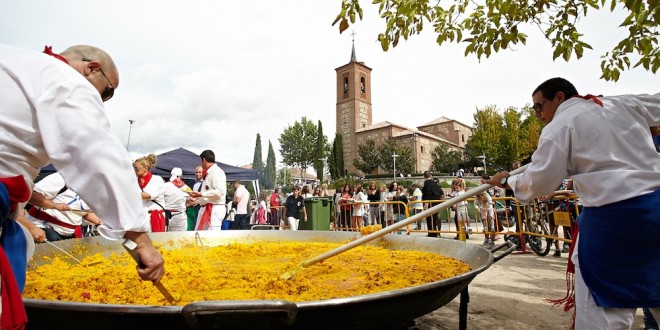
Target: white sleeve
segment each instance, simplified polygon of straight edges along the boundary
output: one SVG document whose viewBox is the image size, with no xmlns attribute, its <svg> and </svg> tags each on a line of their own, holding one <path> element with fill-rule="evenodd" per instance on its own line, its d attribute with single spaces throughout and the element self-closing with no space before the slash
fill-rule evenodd
<svg viewBox="0 0 660 330">
<path fill-rule="evenodd" d="M 69 187 L 78 193 L 104 221 L 99 231 L 104 237 L 112 239 L 121 239 L 126 231 L 146 232 L 149 228 L 145 211 L 142 206 L 139 188 L 135 181 L 135 175 L 129 155 L 110 127 L 103 104 L 96 90 L 82 77 L 78 82 L 68 81 L 58 85 L 40 96 L 34 103 L 35 112 L 44 147 L 55 168 L 57 168 Z"/>
<path fill-rule="evenodd" d="M 47 199 L 52 199 L 56 197 L 61 189 L 66 186 L 66 184 L 62 176 L 58 173 L 54 173 L 45 177 L 41 180 L 35 184 L 34 191 L 40 193 Z"/>
</svg>

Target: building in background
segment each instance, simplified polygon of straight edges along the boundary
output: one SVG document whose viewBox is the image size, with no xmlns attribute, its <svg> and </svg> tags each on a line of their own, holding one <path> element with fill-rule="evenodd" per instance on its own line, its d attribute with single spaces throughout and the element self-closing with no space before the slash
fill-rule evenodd
<svg viewBox="0 0 660 330">
<path fill-rule="evenodd" d="M 335 69 L 337 94 L 336 105 L 336 132 L 342 136 L 343 144 L 345 174 L 352 173 L 360 173 L 353 164 L 353 160 L 358 158 L 358 145 L 365 143 L 367 139 L 373 139 L 377 147 L 390 138 L 395 140 L 400 145 L 410 148 L 416 172 L 422 172 L 431 168 L 433 151 L 438 144 L 445 144 L 453 149 L 464 150 L 466 144 L 472 133 L 472 128 L 460 122 L 443 117 L 433 120 L 414 129 L 386 121 L 372 125 L 371 83 L 371 69 L 362 62 L 357 62 L 355 48 L 353 41 L 350 62 Z M 424 111 L 415 111 L 403 109 L 400 113 L 405 114 L 416 113 L 424 115 Z"/>
</svg>

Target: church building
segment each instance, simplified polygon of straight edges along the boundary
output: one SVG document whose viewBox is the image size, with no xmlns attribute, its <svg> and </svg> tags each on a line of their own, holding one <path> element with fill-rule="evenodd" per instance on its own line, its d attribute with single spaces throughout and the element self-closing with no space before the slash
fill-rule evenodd
<svg viewBox="0 0 660 330">
<path fill-rule="evenodd" d="M 388 121 L 372 124 L 371 81 L 371 69 L 362 62 L 358 62 L 356 58 L 355 47 L 353 42 L 350 62 L 336 69 L 336 88 L 337 92 L 336 115 L 336 132 L 342 136 L 343 144 L 345 174 L 352 173 L 361 174 L 353 164 L 353 160 L 358 158 L 358 146 L 370 139 L 375 141 L 376 146 L 383 144 L 387 139 L 392 138 L 400 145 L 410 148 L 414 164 L 414 172 L 422 172 L 431 169 L 433 159 L 432 154 L 435 147 L 440 144 L 445 144 L 454 149 L 463 150 L 472 132 L 471 127 L 452 119 L 441 117 L 423 124 L 414 129 Z M 382 173 L 380 167 L 377 172 Z"/>
</svg>

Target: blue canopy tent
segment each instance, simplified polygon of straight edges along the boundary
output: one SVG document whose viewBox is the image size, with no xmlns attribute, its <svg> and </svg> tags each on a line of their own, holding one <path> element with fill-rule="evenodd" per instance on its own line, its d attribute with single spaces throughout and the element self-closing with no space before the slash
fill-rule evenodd
<svg viewBox="0 0 660 330">
<path fill-rule="evenodd" d="M 195 168 L 201 163 L 199 155 L 183 148 L 178 148 L 173 150 L 157 155 L 157 163 L 154 169 L 152 169 L 152 173 L 163 177 L 169 179 L 172 168 L 177 167 L 182 169 L 184 180 L 195 180 Z M 228 181 L 240 180 L 243 181 L 255 181 L 259 180 L 259 175 L 257 171 L 233 166 L 219 162 L 217 162 L 218 166 L 225 172 Z M 41 174 L 48 174 L 56 171 L 52 164 L 50 164 L 41 169 Z"/>
</svg>

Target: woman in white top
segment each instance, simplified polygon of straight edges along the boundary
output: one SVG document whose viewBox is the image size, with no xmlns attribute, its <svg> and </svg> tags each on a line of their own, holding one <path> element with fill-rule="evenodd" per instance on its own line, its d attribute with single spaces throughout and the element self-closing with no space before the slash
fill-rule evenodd
<svg viewBox="0 0 660 330">
<path fill-rule="evenodd" d="M 358 184 L 355 188 L 353 198 L 356 204 L 354 205 L 352 217 L 351 228 L 359 228 L 364 225 L 364 218 L 365 212 L 367 205 L 368 199 L 367 194 L 362 191 L 362 185 Z"/>
<path fill-rule="evenodd" d="M 162 177 L 156 175 L 152 175 L 151 170 L 156 165 L 156 158 L 155 154 L 149 154 L 149 155 L 139 158 L 133 163 L 134 170 L 137 177 L 139 186 L 141 189 L 141 195 L 144 207 L 149 211 L 146 216 L 150 220 L 152 232 L 157 231 L 164 231 L 164 209 L 157 204 L 164 205 L 164 200 L 161 194 L 164 184 Z"/>
</svg>

